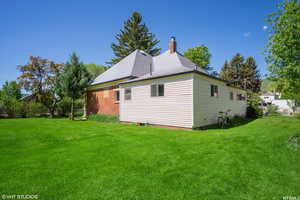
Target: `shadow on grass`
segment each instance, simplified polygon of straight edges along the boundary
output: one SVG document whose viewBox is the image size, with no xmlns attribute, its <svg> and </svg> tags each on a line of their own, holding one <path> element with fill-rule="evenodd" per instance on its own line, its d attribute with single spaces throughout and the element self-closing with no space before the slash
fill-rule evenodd
<svg viewBox="0 0 300 200">
<path fill-rule="evenodd" d="M 197 130 L 201 130 L 218 129 L 228 129 L 241 126 L 245 125 L 257 119 L 253 118 L 239 118 L 241 117 L 237 118 L 231 119 L 233 120 L 229 123 L 230 124 L 222 128 L 217 124 L 210 125 L 202 127 L 196 128 L 194 129 Z"/>
</svg>

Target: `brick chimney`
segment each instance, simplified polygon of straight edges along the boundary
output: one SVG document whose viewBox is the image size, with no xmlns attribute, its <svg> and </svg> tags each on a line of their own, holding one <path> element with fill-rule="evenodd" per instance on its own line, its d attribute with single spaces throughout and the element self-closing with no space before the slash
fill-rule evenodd
<svg viewBox="0 0 300 200">
<path fill-rule="evenodd" d="M 170 53 L 175 53 L 176 51 L 176 41 L 174 36 L 172 36 L 169 42 L 169 47 Z"/>
</svg>

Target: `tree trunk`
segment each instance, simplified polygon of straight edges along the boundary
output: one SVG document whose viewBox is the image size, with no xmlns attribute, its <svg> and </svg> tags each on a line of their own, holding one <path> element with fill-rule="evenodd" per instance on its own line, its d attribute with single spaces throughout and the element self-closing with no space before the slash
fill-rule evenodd
<svg viewBox="0 0 300 200">
<path fill-rule="evenodd" d="M 84 96 L 84 101 L 83 110 L 83 114 L 82 118 L 83 120 L 87 120 L 87 94 L 85 91 Z"/>
<path fill-rule="evenodd" d="M 70 116 L 70 120 L 74 120 L 74 100 L 72 97 L 71 106 L 71 111 Z"/>
<path fill-rule="evenodd" d="M 54 109 L 53 108 L 49 108 L 50 119 L 51 118 L 55 117 L 54 116 Z"/>
</svg>

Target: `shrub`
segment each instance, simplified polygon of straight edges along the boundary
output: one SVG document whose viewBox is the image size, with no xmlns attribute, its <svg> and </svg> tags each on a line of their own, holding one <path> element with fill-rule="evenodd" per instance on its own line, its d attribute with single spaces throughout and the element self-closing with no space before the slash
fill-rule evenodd
<svg viewBox="0 0 300 200">
<path fill-rule="evenodd" d="M 43 104 L 35 102 L 22 102 L 21 107 L 20 115 L 23 117 L 36 117 L 45 115 L 47 113 L 47 109 Z"/>
<path fill-rule="evenodd" d="M 67 97 L 64 97 L 58 104 L 58 109 L 57 107 L 58 115 L 60 116 L 68 117 L 66 116 L 68 116 L 71 109 L 71 98 Z"/>
<path fill-rule="evenodd" d="M 1 99 L 1 109 L 3 113 L 7 114 L 7 116 L 11 118 L 16 117 L 20 114 L 21 108 L 21 104 L 16 98 L 8 97 L 6 96 Z"/>
<path fill-rule="evenodd" d="M 299 112 L 295 114 L 295 118 L 299 119 L 300 121 L 300 112 Z"/>
<path fill-rule="evenodd" d="M 272 104 L 268 104 L 270 105 L 267 105 L 267 111 L 266 115 L 278 115 L 279 114 L 278 110 L 278 106 Z"/>
<path fill-rule="evenodd" d="M 248 106 L 246 112 L 246 117 L 249 118 L 258 118 L 262 116 L 263 116 L 263 110 L 258 106 Z"/>
<path fill-rule="evenodd" d="M 59 116 L 63 116 L 65 117 L 69 116 L 71 109 L 71 98 L 67 97 L 64 97 L 58 104 L 57 111 Z M 76 111 L 80 111 L 75 113 L 76 116 L 79 116 L 83 112 L 79 112 L 82 110 L 83 106 L 83 99 L 76 99 L 74 103 L 74 110 Z"/>
<path fill-rule="evenodd" d="M 247 94 L 248 98 L 247 97 L 247 102 L 248 106 L 246 112 L 246 117 L 249 118 L 257 118 L 263 116 L 263 111 L 261 107 L 259 107 L 259 103 L 261 102 L 260 96 L 259 98 L 258 94 L 252 93 Z"/>
<path fill-rule="evenodd" d="M 88 120 L 102 122 L 110 122 L 114 123 L 119 122 L 119 116 L 117 115 L 110 115 L 96 114 L 92 114 L 94 115 L 89 115 Z"/>
</svg>

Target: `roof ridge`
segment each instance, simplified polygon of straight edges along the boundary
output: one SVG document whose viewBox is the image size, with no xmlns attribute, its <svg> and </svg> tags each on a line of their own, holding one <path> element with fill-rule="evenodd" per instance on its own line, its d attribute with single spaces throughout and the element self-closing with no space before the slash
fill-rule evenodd
<svg viewBox="0 0 300 200">
<path fill-rule="evenodd" d="M 133 64 L 131 70 L 130 75 L 132 75 L 136 64 L 137 56 L 137 55 L 140 50 L 137 49 L 133 52 L 135 53 L 134 58 Z"/>
</svg>

